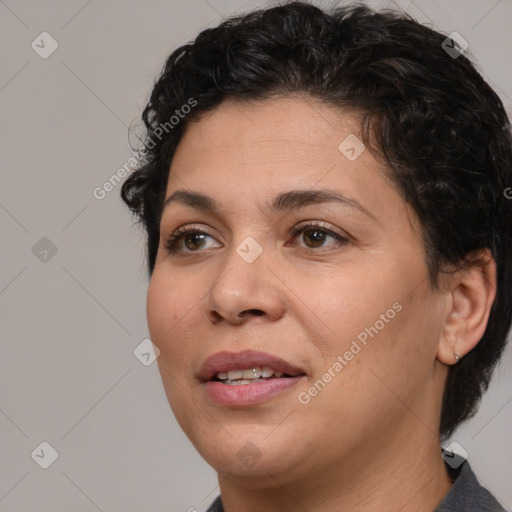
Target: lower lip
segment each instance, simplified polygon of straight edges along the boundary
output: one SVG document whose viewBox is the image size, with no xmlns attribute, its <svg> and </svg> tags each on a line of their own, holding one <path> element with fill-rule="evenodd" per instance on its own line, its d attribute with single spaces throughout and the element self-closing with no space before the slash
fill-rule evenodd
<svg viewBox="0 0 512 512">
<path fill-rule="evenodd" d="M 232 385 L 224 384 L 218 381 L 208 381 L 204 383 L 206 393 L 209 399 L 219 405 L 239 407 L 254 405 L 262 403 L 294 386 L 306 376 L 302 375 L 301 376 L 284 378 L 276 378 L 261 382 L 241 385 Z"/>
</svg>

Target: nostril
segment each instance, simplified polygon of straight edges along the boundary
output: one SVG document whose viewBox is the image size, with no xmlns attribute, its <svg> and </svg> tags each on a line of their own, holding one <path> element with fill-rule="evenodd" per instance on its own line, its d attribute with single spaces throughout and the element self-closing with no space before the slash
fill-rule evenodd
<svg viewBox="0 0 512 512">
<path fill-rule="evenodd" d="M 213 310 L 209 312 L 209 320 L 213 322 L 212 323 L 216 324 L 222 320 L 222 315 L 220 315 L 217 311 Z"/>
<path fill-rule="evenodd" d="M 244 316 L 248 313 L 250 313 L 256 316 L 261 316 L 265 314 L 262 310 L 256 309 L 252 309 L 243 312 L 238 316 Z"/>
<path fill-rule="evenodd" d="M 252 309 L 243 311 L 230 319 L 227 315 L 223 315 L 217 311 L 212 309 L 207 314 L 208 320 L 214 324 L 217 324 L 223 320 L 224 318 L 232 323 L 240 325 L 243 321 L 244 318 L 248 315 L 261 316 L 265 315 L 265 312 L 259 309 Z"/>
</svg>

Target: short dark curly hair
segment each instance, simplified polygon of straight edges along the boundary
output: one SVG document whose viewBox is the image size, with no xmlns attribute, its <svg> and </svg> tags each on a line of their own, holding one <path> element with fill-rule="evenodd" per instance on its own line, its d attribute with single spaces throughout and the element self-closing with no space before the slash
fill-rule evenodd
<svg viewBox="0 0 512 512">
<path fill-rule="evenodd" d="M 389 10 L 377 12 L 360 3 L 324 10 L 306 2 L 291 2 L 231 17 L 216 27 L 203 30 L 195 40 L 175 50 L 169 57 L 142 114 L 146 130 L 145 157 L 122 186 L 122 198 L 143 225 L 147 235 L 147 255 L 149 276 L 153 272 L 159 241 L 159 226 L 172 157 L 188 123 L 200 119 L 200 114 L 212 110 L 227 98 L 254 101 L 295 94 L 307 95 L 333 105 L 349 108 L 361 114 L 361 133 L 364 140 L 386 164 L 391 179 L 406 202 L 412 206 L 420 222 L 431 284 L 437 287 L 439 274 L 445 264 L 463 265 L 476 249 L 489 248 L 497 264 L 497 292 L 486 330 L 478 345 L 457 364 L 450 367 L 443 399 L 439 435 L 446 440 L 462 422 L 473 416 L 504 348 L 512 317 L 512 203 L 505 192 L 512 183 L 512 140 L 509 120 L 501 101 L 460 48 L 448 39 L 448 46 L 460 50 L 458 54 L 447 53 L 446 36 L 419 23 L 406 14 Z M 171 126 L 168 120 L 192 100 L 197 104 L 181 121 Z"/>
</svg>

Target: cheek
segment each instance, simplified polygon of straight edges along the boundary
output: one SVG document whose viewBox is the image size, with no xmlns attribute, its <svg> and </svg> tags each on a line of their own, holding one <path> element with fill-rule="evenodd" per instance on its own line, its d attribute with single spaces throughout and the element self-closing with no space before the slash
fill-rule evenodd
<svg viewBox="0 0 512 512">
<path fill-rule="evenodd" d="M 308 320 L 301 322 L 310 333 L 310 338 L 318 349 L 324 354 L 325 363 L 334 361 L 337 356 L 350 349 L 352 341 L 359 340 L 361 347 L 365 347 L 364 343 L 382 337 L 397 320 L 401 313 L 392 308 L 398 295 L 391 284 L 384 281 L 381 275 L 372 276 L 369 271 L 358 273 L 339 272 L 331 277 L 323 279 L 321 287 L 312 283 L 296 293 L 304 303 L 298 305 L 302 310 L 301 317 Z M 384 320 L 379 316 L 384 314 Z"/>
<path fill-rule="evenodd" d="M 187 331 L 187 325 L 194 313 L 194 298 L 187 291 L 187 287 L 180 286 L 176 279 L 171 280 L 163 272 L 155 270 L 149 284 L 146 301 L 146 312 L 149 331 L 152 340 L 160 349 L 164 353 L 173 349 L 173 341 Z"/>
<path fill-rule="evenodd" d="M 363 276 L 346 274 L 343 279 L 332 280 L 323 289 L 323 293 L 309 293 L 306 312 L 312 320 L 308 327 L 311 340 L 322 357 L 315 369 L 317 378 L 330 367 L 336 375 L 335 382 L 330 388 L 343 387 L 348 394 L 356 396 L 368 387 L 373 393 L 381 391 L 382 384 L 377 376 L 383 377 L 397 389 L 402 389 L 410 381 L 423 380 L 432 367 L 438 336 L 438 320 L 435 307 L 431 304 L 435 299 L 426 285 L 418 287 L 411 278 L 397 279 L 398 273 L 388 271 L 375 276 L 368 272 Z M 338 355 L 343 358 L 334 368 Z"/>
<path fill-rule="evenodd" d="M 199 286 L 195 284 L 204 280 L 198 279 L 197 272 L 194 279 L 187 273 L 170 271 L 163 267 L 155 267 L 147 292 L 146 305 L 147 321 L 151 340 L 160 350 L 160 354 L 157 360 L 164 387 L 173 410 L 180 411 L 187 409 L 186 402 L 189 395 L 183 390 L 192 383 L 191 378 L 201 361 L 200 356 L 204 349 L 205 329 L 208 325 L 203 314 L 205 297 L 205 286 Z"/>
<path fill-rule="evenodd" d="M 167 290 L 162 285 L 158 277 L 154 272 L 149 285 L 146 300 L 146 312 L 149 331 L 152 341 L 162 350 L 162 338 L 166 327 L 169 322 L 166 318 L 172 316 L 174 310 L 172 298 Z"/>
<path fill-rule="evenodd" d="M 196 350 L 193 340 L 186 334 L 193 332 L 192 325 L 194 312 L 192 306 L 198 300 L 186 295 L 186 287 L 180 287 L 176 280 L 170 281 L 162 271 L 156 269 L 153 274 L 147 290 L 146 305 L 147 322 L 151 340 L 161 350 L 157 361 L 164 389 L 171 407 L 180 425 L 185 429 L 188 415 L 191 415 L 187 401 L 188 394 L 183 393 L 184 386 L 183 382 L 184 374 L 190 373 L 190 367 L 192 356 Z M 172 287 L 168 284 L 172 282 Z"/>
</svg>

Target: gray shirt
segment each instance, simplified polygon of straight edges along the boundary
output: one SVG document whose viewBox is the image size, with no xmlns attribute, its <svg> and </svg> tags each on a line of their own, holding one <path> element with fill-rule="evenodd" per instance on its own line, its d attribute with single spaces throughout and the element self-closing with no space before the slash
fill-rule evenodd
<svg viewBox="0 0 512 512">
<path fill-rule="evenodd" d="M 453 482 L 452 487 L 443 500 L 433 512 L 508 512 L 499 503 L 495 497 L 485 488 L 481 486 L 467 461 L 466 461 L 454 471 L 448 465 L 447 467 Z M 219 495 L 206 512 L 225 512 Z"/>
</svg>

